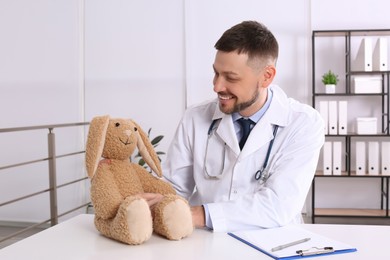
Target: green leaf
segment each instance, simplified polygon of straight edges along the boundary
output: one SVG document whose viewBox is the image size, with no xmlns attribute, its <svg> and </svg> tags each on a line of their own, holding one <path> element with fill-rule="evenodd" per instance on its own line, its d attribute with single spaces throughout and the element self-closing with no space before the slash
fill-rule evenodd
<svg viewBox="0 0 390 260">
<path fill-rule="evenodd" d="M 140 166 L 144 166 L 145 164 L 145 163 L 144 159 L 141 158 L 138 163 Z"/>
<path fill-rule="evenodd" d="M 152 145 L 156 145 L 162 140 L 164 136 L 162 135 L 158 135 L 160 136 L 155 137 L 151 142 Z"/>
</svg>

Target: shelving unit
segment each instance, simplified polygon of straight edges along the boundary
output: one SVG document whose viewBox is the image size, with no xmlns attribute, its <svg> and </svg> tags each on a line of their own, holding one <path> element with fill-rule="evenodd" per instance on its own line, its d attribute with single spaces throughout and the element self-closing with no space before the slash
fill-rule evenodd
<svg viewBox="0 0 390 260">
<path fill-rule="evenodd" d="M 367 37 L 387 37 L 390 45 L 390 29 L 379 29 L 377 30 L 334 30 L 312 31 L 312 104 L 315 109 L 320 100 L 338 99 L 355 100 L 358 98 L 365 99 L 369 98 L 377 100 L 375 106 L 380 106 L 381 111 L 380 128 L 378 134 L 360 135 L 355 132 L 348 131 L 346 135 L 326 135 L 326 140 L 341 139 L 344 145 L 343 170 L 341 175 L 326 175 L 321 171 L 317 171 L 312 183 L 312 222 L 315 223 L 316 218 L 323 217 L 328 217 L 369 218 L 390 218 L 389 199 L 389 183 L 390 175 L 379 174 L 375 175 L 366 173 L 365 175 L 357 175 L 351 165 L 351 158 L 355 152 L 351 145 L 358 140 L 383 140 L 390 141 L 390 109 L 389 107 L 390 99 L 389 95 L 390 91 L 389 84 L 390 71 L 372 71 L 352 70 L 353 57 L 352 40 Z M 340 178 L 350 178 L 347 180 L 351 180 L 358 178 L 373 178 L 380 179 L 380 202 L 378 209 L 346 208 L 320 208 L 316 207 L 316 178 L 332 178 L 336 181 Z M 324 62 L 330 62 L 326 59 L 316 59 L 316 46 L 318 39 L 324 37 L 331 39 L 336 38 L 341 41 L 344 49 L 342 56 L 338 55 L 339 60 L 335 63 L 329 66 L 333 65 L 344 71 L 339 74 L 342 85 L 335 94 L 328 94 L 321 90 L 322 83 L 317 66 Z M 382 81 L 382 89 L 381 93 L 354 93 L 352 86 L 352 81 L 353 77 L 361 75 L 372 75 L 381 77 Z M 332 51 L 335 46 L 326 47 L 322 46 L 321 53 Z"/>
</svg>

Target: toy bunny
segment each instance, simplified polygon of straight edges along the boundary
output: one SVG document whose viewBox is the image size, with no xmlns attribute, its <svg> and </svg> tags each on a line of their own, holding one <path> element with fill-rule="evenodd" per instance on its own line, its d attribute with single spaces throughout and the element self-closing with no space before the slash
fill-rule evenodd
<svg viewBox="0 0 390 260">
<path fill-rule="evenodd" d="M 132 163 L 128 160 L 137 147 L 143 159 L 158 176 L 162 177 L 160 161 L 151 143 L 144 131 L 131 119 L 112 119 L 108 116 L 94 117 L 90 125 L 86 148 L 86 166 L 88 175 L 91 179 L 91 198 L 95 212 L 95 227 L 105 236 L 129 244 L 141 244 L 149 239 L 153 231 L 171 240 L 178 240 L 191 234 L 193 230 L 192 218 L 190 208 L 186 200 L 178 196 L 170 184 L 154 176 L 138 164 Z M 146 200 L 136 194 L 147 193 L 163 193 L 164 198 L 150 209 Z M 111 163 L 99 163 L 101 158 L 109 159 Z"/>
</svg>

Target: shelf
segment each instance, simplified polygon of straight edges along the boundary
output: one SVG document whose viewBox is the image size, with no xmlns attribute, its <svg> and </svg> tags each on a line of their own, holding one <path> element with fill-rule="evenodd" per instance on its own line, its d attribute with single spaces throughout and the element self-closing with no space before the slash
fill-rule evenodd
<svg viewBox="0 0 390 260">
<path fill-rule="evenodd" d="M 388 94 L 386 93 L 330 93 L 332 94 L 326 93 L 315 93 L 312 95 L 317 96 L 352 96 L 350 97 L 357 96 L 385 96 Z"/>
<path fill-rule="evenodd" d="M 386 210 L 376 209 L 362 209 L 332 208 L 316 208 L 314 211 L 315 216 L 318 217 L 386 217 Z"/>
<path fill-rule="evenodd" d="M 352 171 L 350 175 L 346 172 L 345 171 L 341 172 L 341 175 L 324 175 L 323 172 L 319 171 L 318 170 L 315 174 L 315 177 L 330 177 L 334 178 L 347 177 L 354 177 L 371 178 L 389 178 L 390 176 L 390 174 L 375 174 L 377 175 L 367 173 L 363 175 L 357 175 L 356 172 Z"/>
<path fill-rule="evenodd" d="M 323 169 L 318 168 L 312 182 L 312 222 L 315 223 L 315 218 L 319 217 L 372 218 L 381 218 L 390 219 L 390 174 L 356 174 L 354 164 L 357 156 L 351 161 L 356 151 L 356 142 L 360 141 L 365 142 L 373 141 L 378 142 L 389 142 L 390 132 L 390 70 L 388 66 L 386 71 L 379 71 L 377 66 L 374 71 L 365 71 L 363 66 L 358 67 L 353 66 L 355 61 L 354 52 L 357 48 L 357 44 L 365 38 L 378 38 L 384 36 L 390 43 L 390 29 L 359 29 L 355 30 L 322 30 L 312 31 L 312 106 L 315 107 L 320 101 L 331 101 L 338 102 L 343 101 L 352 102 L 351 108 L 358 111 L 352 111 L 359 115 L 359 111 L 374 111 L 378 121 L 381 120 L 378 129 L 379 133 L 362 135 L 355 132 L 348 132 L 344 134 L 329 134 L 325 135 L 328 142 L 341 142 L 345 146 L 337 155 L 337 166 L 344 170 L 338 175 L 324 175 Z M 345 204 L 346 208 L 316 208 L 316 182 L 324 182 L 331 179 L 331 184 L 338 182 L 347 186 L 351 183 L 370 183 L 381 186 L 378 190 L 380 209 L 354 209 Z M 335 44 L 339 45 L 335 54 L 340 58 L 333 62 L 343 62 L 334 66 L 340 71 L 342 65 L 344 65 L 344 71 L 341 76 L 345 79 L 336 89 L 336 93 L 326 93 L 317 73 L 333 63 L 329 61 L 323 62 L 327 59 L 325 51 L 333 51 L 324 47 L 324 44 Z M 371 91 L 376 91 L 376 93 L 355 93 L 354 80 L 360 77 L 371 77 L 372 75 L 381 80 L 381 86 L 378 82 Z M 320 40 L 320 48 L 316 50 L 316 37 L 334 37 L 338 39 L 326 40 Z M 347 113 L 343 112 L 343 126 L 347 122 L 356 124 L 355 119 L 346 117 Z M 324 111 L 320 111 L 322 116 L 329 116 L 330 110 L 325 106 L 321 106 Z M 332 168 L 333 164 L 328 159 L 335 155 L 327 155 L 325 166 Z M 322 62 L 316 61 L 316 51 L 321 51 Z M 352 197 L 354 192 L 368 192 L 361 189 L 353 190 L 348 192 Z M 364 154 L 367 166 L 369 149 L 367 149 Z M 331 113 L 338 113 L 337 109 L 332 108 Z M 332 121 L 332 129 L 337 126 Z M 379 169 L 383 169 L 378 164 Z M 376 203 L 372 207 L 377 207 Z M 343 201 L 342 197 L 338 198 Z"/>
<path fill-rule="evenodd" d="M 313 31 L 312 35 L 318 37 L 322 36 L 322 37 L 343 36 L 376 36 L 379 34 L 383 36 L 385 36 L 390 35 L 390 29 L 368 29 L 370 30 L 364 29 L 354 29 L 352 30 L 319 30 Z"/>
<path fill-rule="evenodd" d="M 347 136 L 354 137 L 363 137 L 361 138 L 368 137 L 390 137 L 390 134 L 379 133 L 377 134 L 361 134 L 353 133 L 349 133 L 345 135 L 324 135 L 327 137 L 349 137 Z"/>
<path fill-rule="evenodd" d="M 352 75 L 375 75 L 380 74 L 385 75 L 383 74 L 388 74 L 390 71 L 386 70 L 387 71 L 380 71 L 377 70 L 373 71 L 351 71 L 348 73 L 345 74 L 349 75 L 347 74 Z"/>
</svg>

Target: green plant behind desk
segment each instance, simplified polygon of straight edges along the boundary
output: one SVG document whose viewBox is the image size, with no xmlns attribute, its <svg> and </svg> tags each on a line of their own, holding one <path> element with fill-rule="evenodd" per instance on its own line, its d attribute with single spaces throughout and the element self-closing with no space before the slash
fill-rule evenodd
<svg viewBox="0 0 390 260">
<path fill-rule="evenodd" d="M 337 85 L 338 81 L 339 81 L 338 76 L 339 75 L 337 75 L 330 70 L 328 72 L 324 73 L 322 77 L 322 81 L 324 85 Z"/>
</svg>

